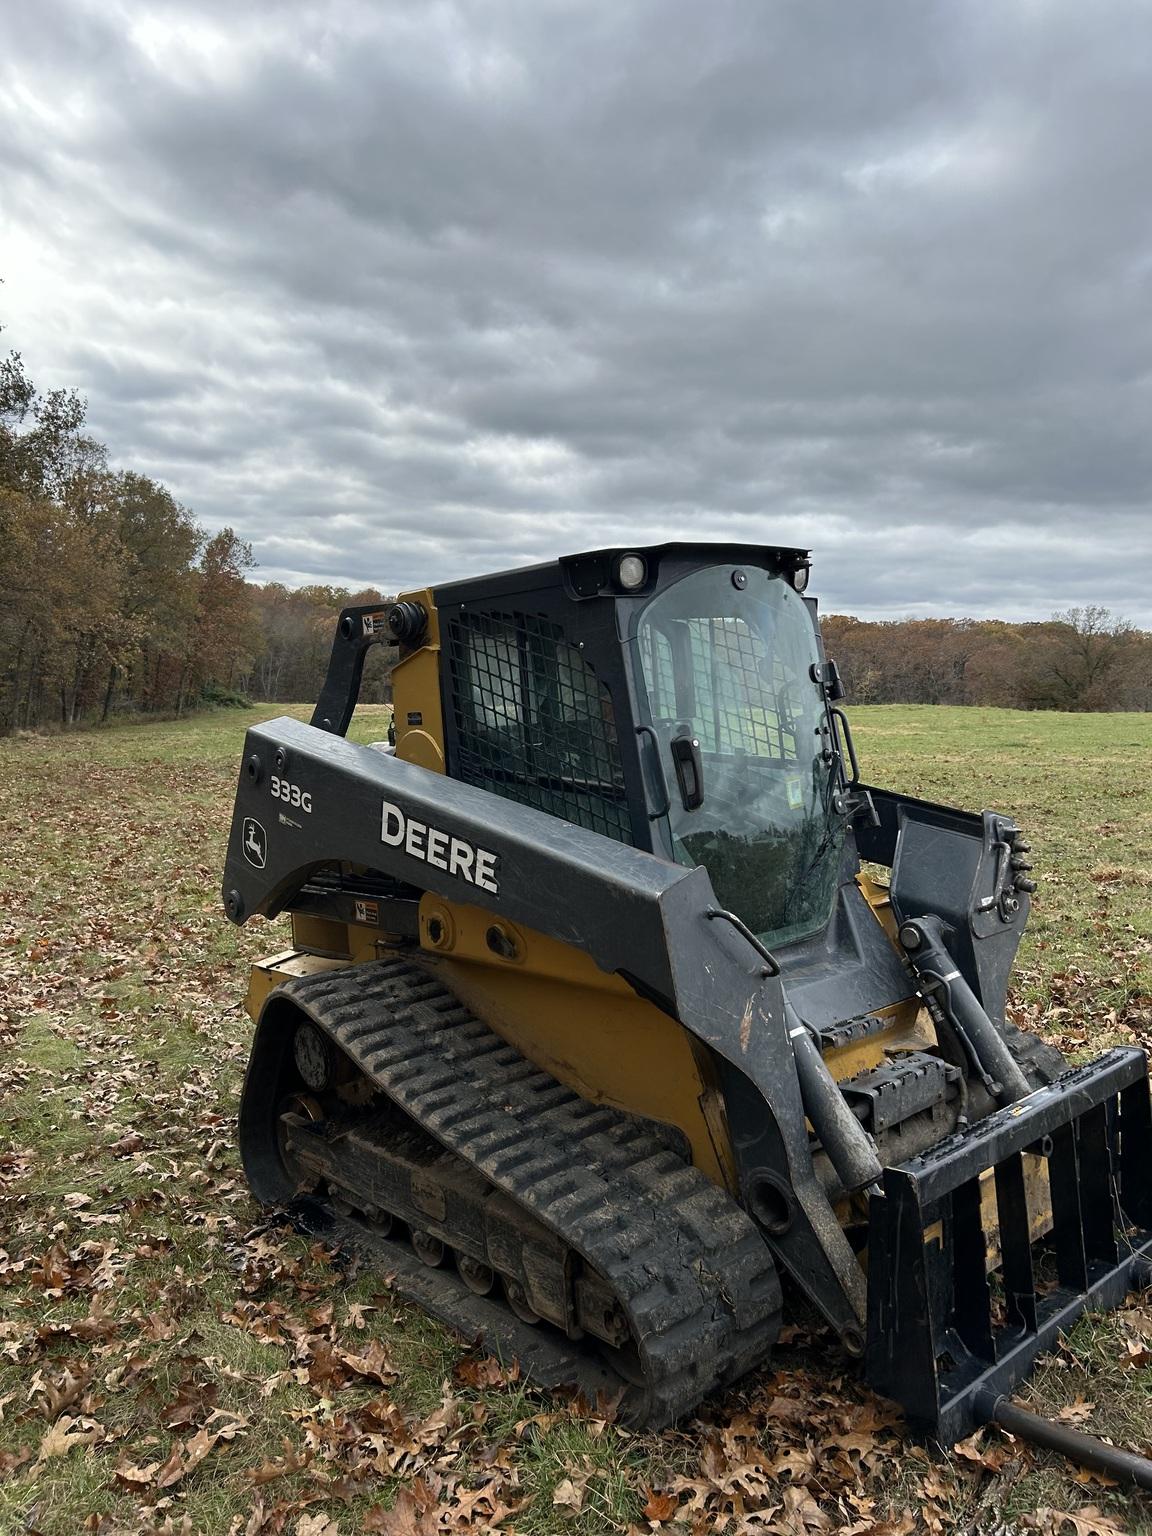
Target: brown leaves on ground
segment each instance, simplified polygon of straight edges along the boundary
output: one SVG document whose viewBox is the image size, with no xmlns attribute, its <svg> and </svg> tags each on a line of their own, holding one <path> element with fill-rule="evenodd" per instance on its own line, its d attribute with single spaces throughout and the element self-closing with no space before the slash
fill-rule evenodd
<svg viewBox="0 0 1152 1536">
<path fill-rule="evenodd" d="M 42 1416 L 50 1420 L 56 1420 L 64 1411 L 78 1405 L 86 1411 L 91 1411 L 96 1404 L 93 1395 L 87 1388 L 92 1374 L 81 1364 L 76 1375 L 66 1365 L 59 1374 L 36 1371 L 29 1385 L 28 1399 Z"/>
<path fill-rule="evenodd" d="M 520 1379 L 519 1365 L 514 1360 L 509 1367 L 492 1357 L 465 1356 L 456 1363 L 453 1370 L 454 1379 L 462 1385 L 478 1390 L 510 1386 Z"/>
<path fill-rule="evenodd" d="M 313 1455 L 310 1451 L 297 1449 L 287 1436 L 282 1441 L 283 1453 L 280 1457 L 267 1460 L 257 1467 L 248 1469 L 247 1475 L 256 1485 L 262 1485 L 283 1477 L 291 1476 L 307 1469 L 313 1459 Z"/>
<path fill-rule="evenodd" d="M 223 1420 L 213 1433 L 205 1426 L 185 1441 L 175 1441 L 167 1459 L 162 1463 L 157 1461 L 141 1467 L 123 1459 L 115 1468 L 115 1479 L 121 1486 L 139 1494 L 148 1495 L 175 1487 L 191 1474 L 221 1442 L 230 1442 L 246 1430 L 246 1421 L 224 1414 L 214 1413 L 210 1418 Z"/>
<path fill-rule="evenodd" d="M 1045 1536 L 1080 1536 L 1127 1536 L 1127 1526 L 1113 1517 L 1107 1515 L 1095 1506 L 1087 1505 L 1075 1512 L 1071 1512 L 1047 1508 L 1038 1508 L 1033 1516 L 1025 1516 L 1022 1523 L 1026 1528 L 1040 1532 Z"/>
<path fill-rule="evenodd" d="M 218 868 L 243 726 L 230 721 L 215 747 L 181 748 L 180 727 L 0 747 L 17 758 L 0 764 L 0 849 L 17 878 L 0 879 L 0 1023 L 6 1144 L 0 1152 L 0 1528 L 97 1536 L 407 1536 L 534 1531 L 593 1536 L 626 1531 L 684 1536 L 914 1536 L 999 1528 L 1001 1509 L 1033 1467 L 1032 1453 L 994 1429 L 932 1454 L 909 1440 L 896 1416 L 863 1391 L 819 1326 L 790 1325 L 776 1372 L 751 1379 L 672 1433 L 634 1436 L 614 1422 L 611 1404 L 570 1403 L 526 1392 L 515 1363 L 446 1347 L 440 1334 L 395 1300 L 383 1275 L 355 1269 L 315 1241 L 256 1220 L 236 1153 L 233 1121 L 250 1031 L 240 1007 L 246 959 L 285 946 L 288 933 L 262 924 L 233 934 L 219 917 Z M 1092 942 L 1110 966 L 1111 1001 L 1100 1005 L 1101 976 L 1073 960 L 1021 979 L 1012 1015 L 1073 1050 L 1090 1048 L 1097 1028 L 1152 1043 L 1146 935 L 1098 928 Z M 1118 1536 L 1120 1494 L 1075 1485 L 1046 1481 L 1048 1504 L 1016 1525 L 1043 1536 Z M 1137 1302 L 1120 1312 L 1111 1366 L 1139 1392 L 1152 1359 L 1152 1312 Z M 1064 1422 L 1099 1426 L 1107 1401 L 1090 1355 L 1067 1348 Z M 1092 898 L 1129 888 L 1110 856 Z"/>
<path fill-rule="evenodd" d="M 655 1525 L 670 1521 L 679 1511 L 679 1501 L 675 1495 L 667 1493 L 659 1493 L 650 1487 L 646 1490 L 647 1498 L 642 1512 L 644 1518 Z"/>
<path fill-rule="evenodd" d="M 553 1488 L 552 1499 L 553 1507 L 567 1510 L 577 1513 L 583 1509 L 587 1492 L 587 1487 L 592 1475 L 590 1471 L 586 1470 L 563 1478 Z"/>
<path fill-rule="evenodd" d="M 168 1430 L 179 1430 L 202 1422 L 209 1413 L 215 1408 L 219 1392 L 219 1385 L 198 1371 L 185 1377 L 178 1385 L 174 1399 L 160 1411 L 160 1424 Z"/>
<path fill-rule="evenodd" d="M 726 1529 L 788 1533 L 897 1530 L 907 1520 L 888 1521 L 878 1487 L 907 1452 L 898 1414 L 853 1384 L 838 1382 L 834 1391 L 808 1371 L 798 1370 L 764 1383 L 744 1399 L 739 1412 L 704 1433 L 695 1470 L 670 1479 L 665 1487 L 648 1489 L 645 1517 L 654 1527 L 671 1522 L 697 1533 Z"/>
<path fill-rule="evenodd" d="M 370 1510 L 364 1519 L 363 1530 L 378 1536 L 435 1536 L 441 1528 L 438 1512 L 439 1500 L 436 1494 L 424 1479 L 415 1479 L 412 1483 L 400 1489 L 391 1508 L 387 1509 L 377 1506 Z"/>
<path fill-rule="evenodd" d="M 848 1379 L 830 1383 L 804 1368 L 780 1375 L 744 1396 L 732 1417 L 702 1430 L 694 1440 L 695 1466 L 647 1489 L 641 1513 L 646 1527 L 633 1526 L 632 1536 L 644 1529 L 713 1536 L 714 1531 L 749 1536 L 762 1532 L 790 1536 L 920 1536 L 951 1536 L 956 1529 L 1009 1532 L 998 1512 L 1003 1496 L 1033 1464 L 1031 1451 L 995 1429 L 984 1429 L 954 1446 L 950 1459 L 909 1441 L 899 1414 Z M 1118 1519 L 1089 1504 L 1079 1511 L 1039 1510 L 1017 1527 L 1056 1536 L 1071 1523 L 1075 1536 L 1117 1536 L 1126 1529 Z M 565 1504 L 573 1499 L 571 1485 L 563 1485 Z M 689 1441 L 684 1433 L 664 1439 Z"/>
</svg>

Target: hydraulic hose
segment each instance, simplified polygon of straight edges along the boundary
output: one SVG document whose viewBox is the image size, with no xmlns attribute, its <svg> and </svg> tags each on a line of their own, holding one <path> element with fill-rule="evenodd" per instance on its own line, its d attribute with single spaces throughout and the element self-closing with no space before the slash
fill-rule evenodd
<svg viewBox="0 0 1152 1536">
<path fill-rule="evenodd" d="M 1069 1426 L 1048 1420 L 1013 1403 L 1006 1397 L 985 1390 L 978 1403 L 979 1409 L 987 1419 L 998 1423 L 1012 1434 L 1043 1448 L 1053 1450 L 1080 1465 L 1100 1471 L 1152 1491 L 1152 1460 L 1107 1444 L 1099 1439 Z"/>
</svg>

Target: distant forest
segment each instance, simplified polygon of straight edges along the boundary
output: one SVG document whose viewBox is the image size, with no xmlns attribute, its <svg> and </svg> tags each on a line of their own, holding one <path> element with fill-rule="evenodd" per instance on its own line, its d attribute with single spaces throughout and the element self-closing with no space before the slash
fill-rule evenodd
<svg viewBox="0 0 1152 1536">
<path fill-rule="evenodd" d="M 176 715 L 211 705 L 260 701 L 312 702 L 320 690 L 337 615 L 345 604 L 382 601 L 380 590 L 317 586 L 294 589 L 251 581 L 252 549 L 228 527 L 209 535 L 163 485 L 145 475 L 109 467 L 106 449 L 85 432 L 85 403 L 71 390 L 37 391 L 16 352 L 0 359 L 0 733 L 104 722 L 123 716 Z M 1097 606 L 1056 614 L 1048 622 L 1017 624 L 988 620 L 932 619 L 874 622 L 834 614 L 822 620 L 826 649 L 838 663 L 852 703 L 966 704 L 1065 710 L 1146 710 L 1152 707 L 1152 637 Z M 394 649 L 379 646 L 370 655 L 361 696 L 367 703 L 387 700 Z"/>
<path fill-rule="evenodd" d="M 827 654 L 836 660 L 848 690 L 847 703 L 957 704 L 1079 711 L 1147 710 L 1152 708 L 1152 635 L 1096 605 L 1063 611 L 1042 622 L 1012 623 L 996 620 L 932 618 L 871 622 L 843 615 L 824 615 L 821 626 Z"/>
<path fill-rule="evenodd" d="M 249 698 L 311 701 L 319 689 L 337 613 L 346 602 L 379 600 L 380 592 L 317 587 L 292 592 L 273 584 L 258 587 L 247 579 L 253 564 L 251 549 L 230 527 L 208 534 L 162 484 L 137 472 L 111 469 L 105 448 L 85 431 L 85 402 L 72 390 L 38 391 L 16 352 L 0 359 L 0 733 L 105 722 L 122 716 L 175 715 L 214 704 L 243 703 Z M 365 698 L 384 698 L 388 656 L 376 655 L 366 673 Z"/>
</svg>

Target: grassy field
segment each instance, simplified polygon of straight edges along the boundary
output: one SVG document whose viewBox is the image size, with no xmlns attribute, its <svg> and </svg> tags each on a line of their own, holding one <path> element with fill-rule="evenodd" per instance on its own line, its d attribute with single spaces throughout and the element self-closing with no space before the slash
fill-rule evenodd
<svg viewBox="0 0 1152 1536">
<path fill-rule="evenodd" d="M 244 725 L 283 710 L 269 709 L 66 737 L 0 741 L 0 1533 L 287 1533 L 298 1536 L 465 1531 L 597 1533 L 619 1530 L 871 1533 L 1152 1530 L 1152 1503 L 1088 1479 L 989 1430 L 958 1449 L 932 1455 L 905 1439 L 896 1417 L 863 1390 L 824 1333 L 789 1329 L 777 1370 L 748 1382 L 672 1434 L 637 1437 L 612 1424 L 610 1411 L 545 1398 L 461 1347 L 390 1294 L 386 1281 L 285 1230 L 266 1230 L 247 1194 L 235 1152 L 233 1119 L 250 1029 L 239 1003 L 249 959 L 285 944 L 283 923 L 232 930 L 219 911 L 219 873 Z M 1018 974 L 1012 1012 L 1076 1057 L 1115 1041 L 1152 1041 L 1152 718 L 878 707 L 852 711 L 866 778 L 920 795 L 1012 811 L 1030 829 L 1042 885 Z M 1046 1410 L 1148 1451 L 1152 1428 L 1152 1310 L 1137 1305 L 1077 1329 L 1024 1393 Z M 359 740 L 383 734 L 384 711 L 368 710 L 353 725 Z"/>
</svg>

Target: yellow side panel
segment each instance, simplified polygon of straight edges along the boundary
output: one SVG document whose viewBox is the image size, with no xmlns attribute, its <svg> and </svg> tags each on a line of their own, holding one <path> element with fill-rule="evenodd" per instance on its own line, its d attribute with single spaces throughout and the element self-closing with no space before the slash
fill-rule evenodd
<svg viewBox="0 0 1152 1536">
<path fill-rule="evenodd" d="M 909 980 L 909 997 L 876 1013 L 891 1020 L 891 1027 L 883 1032 L 838 1051 L 827 1052 L 826 1059 L 834 1077 L 841 1080 L 879 1064 L 884 1054 L 904 1050 L 933 1050 L 936 1045 L 935 1031 Z M 870 908 L 898 954 L 903 955 L 897 939 L 898 926 L 891 905 L 889 888 L 861 871 L 855 879 Z M 878 1053 L 876 1060 L 867 1059 L 872 1053 Z"/>
<path fill-rule="evenodd" d="M 429 614 L 425 641 L 420 648 L 398 662 L 392 672 L 393 705 L 396 734 L 396 755 L 406 761 L 440 773 L 445 771 L 444 737 L 439 678 L 440 652 L 440 636 L 438 616 L 429 590 L 401 594 L 400 599 L 419 602 Z"/>
<path fill-rule="evenodd" d="M 734 1190 L 736 1182 L 722 1100 L 713 1080 L 707 1054 L 679 1024 L 639 996 L 622 979 L 604 972 L 583 952 L 538 933 L 509 924 L 480 909 L 425 894 L 421 901 L 421 939 L 424 955 L 464 1004 L 525 1056 L 589 1100 L 602 1102 L 679 1127 L 690 1141 L 694 1163 L 718 1185 Z"/>
<path fill-rule="evenodd" d="M 881 924 L 898 953 L 902 953 L 898 941 L 898 925 L 891 906 L 890 889 L 862 871 L 856 875 L 856 882 L 873 913 Z"/>
<path fill-rule="evenodd" d="M 348 932 L 347 925 L 336 920 L 300 912 L 292 912 L 290 916 L 293 947 L 299 951 L 309 951 L 340 958 L 349 957 Z"/>
<path fill-rule="evenodd" d="M 249 1017 L 255 1022 L 269 992 L 283 982 L 294 978 L 342 968 L 349 962 L 334 957 L 320 956 L 295 950 L 288 950 L 259 961 L 251 967 L 245 1005 Z"/>
<path fill-rule="evenodd" d="M 1022 1156 L 1026 1206 L 1028 1213 L 1029 1241 L 1035 1244 L 1051 1232 L 1053 1224 L 1048 1168 L 1045 1159 L 1034 1153 L 1024 1152 Z M 993 1169 L 987 1169 L 979 1176 L 980 1204 L 980 1222 L 986 1240 L 986 1270 L 991 1274 L 1002 1262 L 998 1212 Z M 925 1246 L 943 1246 L 944 1234 L 942 1222 L 938 1221 L 924 1228 L 922 1240 Z"/>
</svg>

